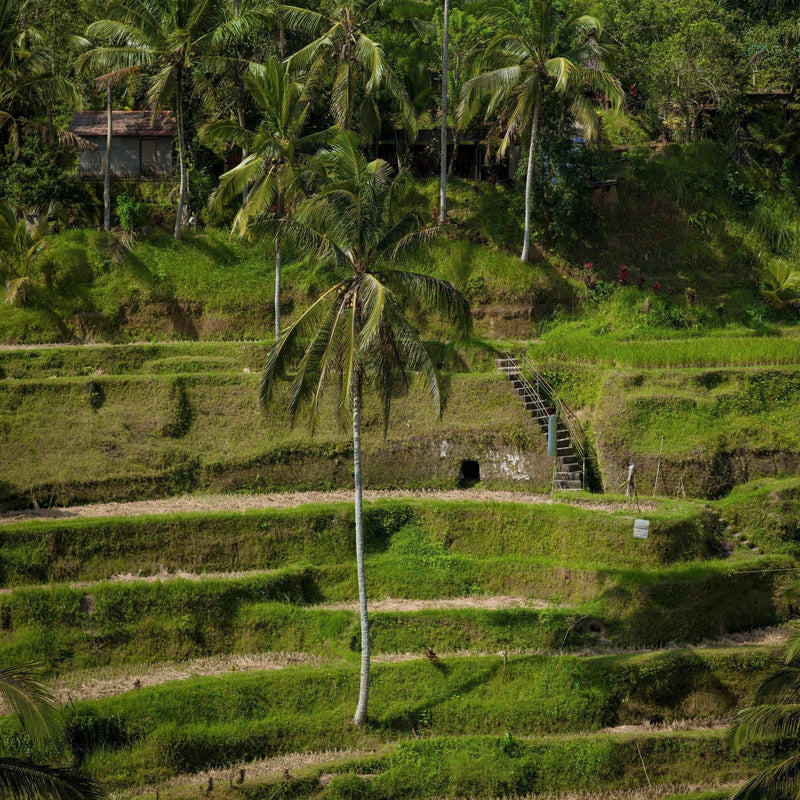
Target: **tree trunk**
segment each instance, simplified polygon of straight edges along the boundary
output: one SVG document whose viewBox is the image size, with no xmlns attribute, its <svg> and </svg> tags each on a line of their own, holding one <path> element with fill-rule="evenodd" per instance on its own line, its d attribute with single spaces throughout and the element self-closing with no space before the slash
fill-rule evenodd
<svg viewBox="0 0 800 800">
<path fill-rule="evenodd" d="M 458 152 L 459 144 L 458 131 L 454 126 L 453 133 L 453 146 L 449 162 L 448 171 L 448 176 L 452 176 L 453 174 Z"/>
<path fill-rule="evenodd" d="M 281 248 L 279 235 L 276 233 L 275 240 L 275 290 L 274 305 L 275 327 L 275 333 L 276 339 L 280 336 L 281 330 L 281 312 L 280 308 L 281 296 Z"/>
<path fill-rule="evenodd" d="M 353 722 L 355 726 L 362 727 L 368 720 L 368 709 L 370 654 L 369 628 L 364 557 L 364 541 L 362 499 L 361 443 L 360 439 L 362 375 L 356 367 L 353 394 L 353 452 L 355 499 L 355 529 L 361 636 L 361 665 L 359 699 Z"/>
<path fill-rule="evenodd" d="M 240 126 L 243 130 L 245 127 L 245 113 L 241 102 L 237 108 L 237 118 Z M 242 210 L 246 206 L 249 190 L 249 186 L 245 185 L 242 190 Z M 242 162 L 247 158 L 248 154 L 247 148 L 243 146 L 242 148 Z"/>
<path fill-rule="evenodd" d="M 239 99 L 236 110 L 238 123 L 243 130 L 245 126 L 245 113 L 243 105 L 244 101 L 242 96 L 244 92 L 242 84 L 242 73 L 238 67 L 236 71 L 239 90 Z M 238 0 L 232 0 L 232 11 L 234 19 L 239 16 L 239 4 Z M 244 210 L 247 200 L 249 187 L 245 185 L 242 190 L 242 207 Z M 242 161 L 246 158 L 248 154 L 246 148 L 242 146 Z M 241 55 L 238 50 L 237 44 L 237 57 L 242 61 Z"/>
<path fill-rule="evenodd" d="M 180 178 L 178 202 L 174 232 L 174 238 L 179 241 L 181 237 L 181 229 L 184 223 L 184 217 L 186 213 L 186 205 L 188 185 L 188 178 L 186 160 L 186 152 L 183 107 L 183 68 L 179 66 L 176 77 L 176 120 L 178 140 L 178 154 Z"/>
<path fill-rule="evenodd" d="M 112 132 L 113 117 L 112 108 L 112 86 L 110 80 L 107 84 L 107 125 L 106 150 L 104 176 L 104 227 L 105 231 L 110 231 L 111 227 L 111 166 Z"/>
<path fill-rule="evenodd" d="M 448 82 L 449 32 L 449 20 L 450 0 L 444 0 L 443 33 L 442 60 L 441 93 L 441 116 L 440 169 L 440 222 L 445 223 L 447 219 L 447 199 L 446 195 L 447 187 L 447 126 Z"/>
<path fill-rule="evenodd" d="M 532 192 L 532 187 L 534 167 L 534 160 L 538 128 L 538 123 L 540 107 L 540 97 L 537 95 L 534 108 L 533 117 L 531 124 L 531 129 L 527 168 L 526 175 L 524 209 L 524 235 L 521 259 L 523 262 L 527 262 L 529 258 L 530 244 L 530 227 Z"/>
</svg>

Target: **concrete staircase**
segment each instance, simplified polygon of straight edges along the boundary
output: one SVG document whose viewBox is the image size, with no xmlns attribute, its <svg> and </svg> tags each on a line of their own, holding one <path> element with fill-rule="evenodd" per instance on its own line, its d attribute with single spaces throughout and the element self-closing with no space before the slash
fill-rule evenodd
<svg viewBox="0 0 800 800">
<path fill-rule="evenodd" d="M 538 424 L 546 437 L 548 433 L 549 419 L 550 415 L 557 415 L 556 443 L 556 458 L 553 479 L 553 489 L 557 491 L 572 490 L 579 490 L 585 487 L 585 447 L 579 425 L 569 410 L 565 407 L 549 384 L 531 365 L 525 363 L 525 370 L 532 378 L 528 378 L 519 362 L 513 357 L 507 355 L 495 360 L 498 371 L 506 375 L 511 382 L 515 391 Z"/>
</svg>

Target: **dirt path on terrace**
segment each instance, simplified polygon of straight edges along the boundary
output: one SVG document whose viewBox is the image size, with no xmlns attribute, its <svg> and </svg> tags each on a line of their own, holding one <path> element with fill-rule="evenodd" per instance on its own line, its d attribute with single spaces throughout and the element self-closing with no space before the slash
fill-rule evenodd
<svg viewBox="0 0 800 800">
<path fill-rule="evenodd" d="M 359 749 L 335 750 L 285 754 L 262 760 L 243 762 L 223 768 L 176 776 L 163 783 L 122 792 L 120 796 L 126 798 L 158 797 L 159 793 L 168 790 L 187 790 L 179 796 L 191 797 L 208 793 L 209 778 L 215 787 L 220 787 L 224 797 L 229 795 L 229 787 L 236 787 L 240 781 L 246 785 L 253 781 L 259 782 L 268 780 L 291 779 L 293 771 L 342 761 L 371 758 L 392 750 L 394 745 L 388 745 L 378 749 Z M 695 783 L 687 784 L 668 783 L 622 790 L 593 792 L 574 792 L 520 796 L 518 800 L 613 800 L 651 800 L 712 790 L 732 790 L 741 783 L 713 781 L 706 784 Z M 334 776 L 331 772 L 319 775 L 320 783 L 325 787 Z M 659 732 L 656 728 L 643 728 L 642 732 Z M 696 730 L 709 729 L 701 725 Z M 608 729 L 599 733 L 610 733 Z M 522 740 L 533 738 L 522 736 Z"/>
<path fill-rule="evenodd" d="M 325 492 L 319 491 L 283 493 L 247 494 L 201 494 L 145 501 L 103 503 L 56 508 L 21 510 L 0 513 L 0 524 L 35 519 L 66 519 L 82 517 L 153 515 L 180 512 L 210 512 L 219 511 L 242 512 L 255 509 L 290 508 L 314 503 L 351 502 L 354 497 L 351 490 Z M 507 491 L 471 490 L 427 491 L 397 490 L 369 490 L 364 492 L 364 500 L 370 502 L 385 499 L 431 499 L 457 502 L 472 501 L 489 501 L 534 504 L 566 503 L 590 510 L 614 511 L 632 509 L 625 504 L 581 499 L 570 500 L 559 497 L 556 501 L 549 495 Z M 639 502 L 639 510 L 648 511 L 658 507 L 656 501 Z"/>
<path fill-rule="evenodd" d="M 322 666 L 345 662 L 339 659 L 332 660 L 318 654 L 277 652 L 211 656 L 180 662 L 102 668 L 66 674 L 48 683 L 52 692 L 61 703 L 112 696 L 168 682 L 185 680 L 196 677 L 221 676 L 237 672 L 273 670 L 302 665 Z M 699 643 L 698 648 L 706 648 L 757 645 L 782 646 L 788 637 L 788 628 L 768 628 Z M 385 605 L 409 611 L 408 606 L 429 603 L 452 603 L 451 607 L 474 607 L 503 608 L 518 602 L 520 598 L 496 598 L 461 598 L 448 601 L 410 601 L 390 600 L 370 604 L 373 610 L 385 610 Z M 606 729 L 606 732 L 620 733 L 668 729 L 676 730 L 706 728 L 724 724 L 718 720 L 701 723 L 678 723 L 659 725 L 627 725 Z M 372 658 L 373 663 L 398 663 L 427 657 L 419 652 L 375 654 Z M 626 650 L 606 648 L 585 648 L 579 654 L 583 656 L 624 653 L 656 652 L 656 649 Z M 490 653 L 483 651 L 457 651 L 437 653 L 441 659 L 471 656 L 503 656 L 504 652 Z M 544 655 L 540 650 L 515 650 L 505 653 L 506 657 Z M 658 651 L 686 649 L 684 645 L 676 645 Z"/>
</svg>

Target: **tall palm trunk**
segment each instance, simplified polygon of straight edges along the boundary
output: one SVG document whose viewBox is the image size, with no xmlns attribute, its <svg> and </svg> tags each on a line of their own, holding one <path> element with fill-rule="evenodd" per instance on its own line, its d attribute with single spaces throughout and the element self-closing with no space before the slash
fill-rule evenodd
<svg viewBox="0 0 800 800">
<path fill-rule="evenodd" d="M 361 636 L 361 665 L 359 699 L 353 721 L 355 726 L 360 727 L 367 723 L 368 713 L 370 654 L 369 627 L 367 602 L 365 568 L 362 498 L 361 441 L 360 437 L 362 394 L 362 376 L 358 366 L 354 375 L 353 404 L 353 446 L 356 550 Z"/>
<path fill-rule="evenodd" d="M 535 102 L 531 128 L 525 188 L 524 211 L 524 237 L 521 258 L 522 262 L 527 262 L 529 258 L 530 244 L 530 228 L 533 174 L 534 170 L 534 159 L 537 140 L 540 105 L 540 95 L 537 94 Z"/>
<path fill-rule="evenodd" d="M 240 102 L 237 108 L 237 117 L 240 127 L 244 130 L 246 121 L 245 118 L 245 114 L 242 102 Z M 246 206 L 249 190 L 249 186 L 246 184 L 242 189 L 242 208 Z M 248 157 L 248 151 L 246 147 L 242 146 L 241 151 L 242 162 Z"/>
<path fill-rule="evenodd" d="M 453 146 L 452 148 L 448 166 L 447 175 L 452 176 L 457 158 L 459 143 L 458 129 L 455 126 L 452 131 Z"/>
<path fill-rule="evenodd" d="M 281 296 L 281 248 L 280 237 L 276 233 L 275 240 L 275 290 L 274 305 L 275 327 L 275 333 L 276 339 L 280 336 L 281 330 L 281 312 L 280 308 Z"/>
<path fill-rule="evenodd" d="M 447 217 L 447 200 L 446 196 L 447 184 L 447 127 L 448 79 L 449 33 L 449 16 L 450 4 L 449 0 L 444 0 L 442 62 L 441 91 L 441 126 L 440 181 L 440 222 L 445 224 Z"/>
<path fill-rule="evenodd" d="M 245 111 L 243 105 L 243 95 L 244 91 L 241 82 L 241 72 L 237 72 L 238 77 L 237 79 L 239 87 L 239 99 L 236 110 L 238 122 L 241 128 L 245 129 Z M 244 208 L 247 202 L 249 188 L 246 184 L 242 189 L 242 208 Z M 238 0 L 233 0 L 232 6 L 233 18 L 239 17 L 239 4 Z M 246 158 L 248 154 L 246 147 L 242 147 L 242 161 Z M 238 54 L 238 48 L 237 46 L 237 56 Z"/>
<path fill-rule="evenodd" d="M 107 124 L 106 147 L 105 165 L 104 174 L 104 227 L 105 231 L 110 231 L 111 227 L 111 160 L 113 116 L 112 109 L 112 85 L 110 79 L 106 86 L 107 94 Z"/>
<path fill-rule="evenodd" d="M 174 238 L 179 241 L 181 237 L 181 230 L 184 220 L 188 188 L 188 179 L 186 159 L 186 152 L 184 122 L 183 93 L 183 66 L 177 69 L 176 82 L 176 117 L 178 141 L 178 154 L 180 178 L 179 193 L 174 232 Z"/>
</svg>

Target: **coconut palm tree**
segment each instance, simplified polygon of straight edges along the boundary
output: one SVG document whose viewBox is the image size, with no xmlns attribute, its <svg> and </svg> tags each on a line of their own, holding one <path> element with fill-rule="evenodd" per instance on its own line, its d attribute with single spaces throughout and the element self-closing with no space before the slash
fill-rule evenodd
<svg viewBox="0 0 800 800">
<path fill-rule="evenodd" d="M 487 116 L 501 120 L 505 131 L 500 148 L 501 156 L 517 137 L 528 136 L 528 157 L 525 188 L 524 234 L 521 258 L 523 262 L 529 260 L 531 200 L 537 142 L 543 98 L 551 91 L 569 100 L 571 114 L 592 136 L 596 126 L 592 100 L 602 98 L 618 108 L 623 97 L 619 82 L 604 69 L 603 62 L 607 54 L 606 49 L 598 43 L 602 32 L 600 22 L 591 15 L 579 13 L 564 16 L 553 0 L 524 0 L 518 5 L 491 5 L 484 11 L 483 19 L 498 32 L 487 45 L 483 59 L 484 72 L 467 82 L 463 88 L 460 112 L 464 118 L 474 114 L 482 97 L 489 96 Z"/>
<path fill-rule="evenodd" d="M 278 379 L 292 379 L 288 411 L 293 424 L 302 412 L 308 412 L 311 427 L 318 420 L 321 396 L 330 384 L 338 386 L 338 406 L 342 421 L 352 424 L 355 501 L 355 531 L 361 634 L 361 673 L 359 699 L 353 722 L 359 727 L 367 721 L 370 655 L 362 507 L 361 416 L 363 404 L 369 385 L 382 406 L 384 425 L 388 423 L 393 386 L 412 372 L 430 394 L 436 414 L 442 414 L 442 399 L 435 368 L 424 346 L 403 312 L 412 299 L 438 311 L 465 334 L 471 326 L 468 301 L 448 282 L 394 268 L 393 262 L 406 250 L 430 237 L 416 214 L 397 215 L 396 210 L 402 183 L 384 160 L 367 161 L 359 151 L 354 135 L 341 131 L 332 147 L 318 155 L 317 170 L 326 179 L 317 192 L 302 204 L 290 225 L 295 235 L 336 261 L 348 274 L 319 297 L 278 339 L 268 358 L 261 386 L 261 403 L 271 404 Z"/>
<path fill-rule="evenodd" d="M 251 64 L 243 79 L 244 86 L 249 92 L 261 118 L 256 129 L 251 131 L 237 120 L 219 120 L 209 123 L 201 129 L 201 135 L 208 140 L 235 143 L 247 154 L 239 164 L 222 175 L 219 186 L 210 199 L 210 204 L 219 208 L 223 202 L 249 187 L 247 198 L 234 220 L 233 229 L 241 235 L 270 234 L 274 237 L 275 272 L 275 334 L 279 337 L 281 330 L 281 228 L 277 223 L 287 218 L 302 193 L 297 174 L 300 153 L 308 152 L 327 137 L 327 132 L 302 134 L 308 110 L 308 103 L 301 84 L 291 79 L 285 65 L 270 57 L 264 64 Z"/>
<path fill-rule="evenodd" d="M 447 220 L 447 174 L 448 170 L 447 157 L 447 123 L 448 101 L 448 71 L 449 49 L 449 30 L 450 0 L 443 0 L 443 33 L 442 46 L 441 89 L 440 160 L 440 209 L 439 218 L 443 225 Z"/>
<path fill-rule="evenodd" d="M 192 73 L 201 58 L 223 42 L 229 42 L 246 35 L 265 23 L 265 13 L 260 9 L 223 20 L 218 6 L 210 0 L 112 0 L 108 7 L 108 18 L 90 24 L 85 33 L 90 39 L 110 43 L 90 50 L 83 58 L 83 63 L 91 67 L 95 63 L 103 70 L 111 64 L 119 68 L 137 66 L 145 70 L 155 70 L 149 79 L 147 100 L 153 110 L 171 108 L 175 113 L 178 143 L 179 179 L 179 192 L 174 235 L 178 240 L 187 214 L 188 186 L 188 171 L 185 116 L 186 96 Z"/>
<path fill-rule="evenodd" d="M 303 74 L 308 87 L 317 86 L 329 73 L 334 73 L 330 102 L 331 112 L 337 125 L 348 130 L 357 128 L 366 139 L 374 139 L 380 131 L 380 117 L 375 95 L 382 89 L 397 106 L 403 126 L 410 135 L 416 135 L 416 122 L 412 105 L 401 81 L 393 70 L 375 34 L 382 25 L 395 24 L 421 28 L 424 24 L 405 13 L 405 4 L 394 2 L 389 14 L 389 0 L 344 0 L 330 14 L 289 6 L 281 6 L 281 18 L 286 28 L 313 36 L 314 40 L 288 58 L 291 72 Z"/>
<path fill-rule="evenodd" d="M 59 740 L 61 733 L 61 720 L 52 698 L 37 679 L 34 664 L 21 664 L 0 669 L 0 695 L 8 708 L 16 715 L 36 749 Z M 29 800 L 36 798 L 48 798 L 52 800 L 99 800 L 106 795 L 98 784 L 62 768 L 48 766 L 17 758 L 0 758 L 0 795 Z"/>
</svg>

